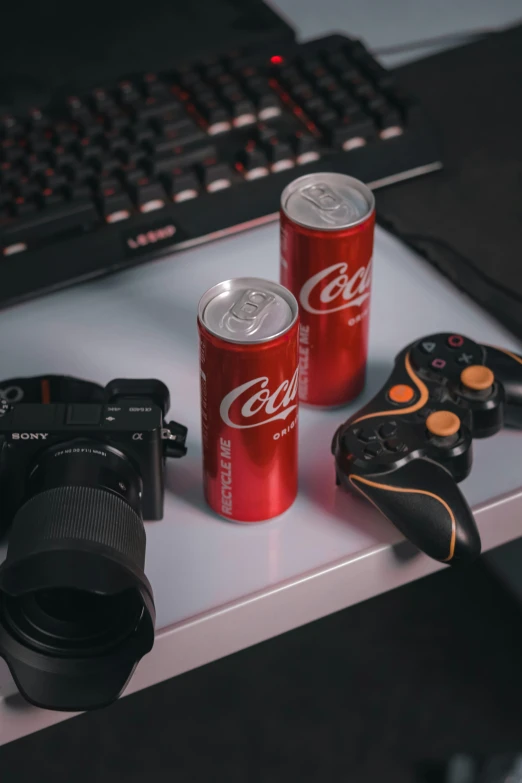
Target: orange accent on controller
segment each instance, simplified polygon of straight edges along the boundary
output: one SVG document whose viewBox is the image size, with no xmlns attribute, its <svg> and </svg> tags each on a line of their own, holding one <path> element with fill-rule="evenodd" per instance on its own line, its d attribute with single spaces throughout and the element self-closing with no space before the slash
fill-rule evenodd
<svg viewBox="0 0 522 783">
<path fill-rule="evenodd" d="M 409 376 L 417 388 L 420 394 L 419 400 L 413 405 L 402 409 L 391 409 L 371 413 L 363 415 L 354 421 L 352 425 L 366 419 L 383 416 L 393 416 L 409 414 L 422 408 L 427 402 L 429 395 L 428 389 L 421 379 L 415 373 L 411 366 L 409 352 L 405 357 L 405 367 Z"/>
<path fill-rule="evenodd" d="M 414 389 L 411 386 L 403 384 L 399 384 L 394 386 L 389 390 L 388 395 L 389 399 L 393 402 L 400 404 L 405 404 L 411 401 L 415 395 Z"/>
<path fill-rule="evenodd" d="M 454 435 L 459 431 L 461 423 L 459 418 L 455 413 L 448 411 L 442 410 L 431 413 L 426 420 L 426 427 L 431 434 L 440 437 L 448 437 Z"/>
<path fill-rule="evenodd" d="M 441 503 L 450 516 L 452 529 L 450 543 L 449 554 L 447 558 L 444 558 L 442 562 L 449 562 L 454 556 L 456 541 L 456 521 L 453 513 L 449 505 L 440 497 L 435 494 L 428 491 L 406 488 L 396 487 L 372 481 L 351 473 L 348 477 L 351 484 L 354 486 L 354 480 L 375 488 L 384 490 L 425 495 L 431 497 Z M 359 487 L 355 488 L 382 513 L 383 513 L 379 506 Z"/>
<path fill-rule="evenodd" d="M 463 370 L 460 376 L 461 383 L 468 388 L 477 391 L 483 391 L 489 389 L 493 384 L 495 380 L 494 373 L 487 367 L 483 365 L 470 365 Z"/>
</svg>

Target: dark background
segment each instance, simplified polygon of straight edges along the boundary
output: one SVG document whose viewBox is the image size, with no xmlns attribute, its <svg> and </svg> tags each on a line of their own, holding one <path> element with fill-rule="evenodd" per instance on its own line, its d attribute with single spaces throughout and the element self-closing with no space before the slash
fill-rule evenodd
<svg viewBox="0 0 522 783">
<path fill-rule="evenodd" d="M 522 626 L 519 606 L 480 562 L 465 569 L 446 570 L 124 699 L 107 709 L 75 718 L 0 748 L 0 783 L 110 783 L 121 779 L 127 783 L 171 781 L 197 783 L 287 783 L 291 781 L 412 783 L 418 781 L 436 782 L 441 762 L 456 751 L 491 753 L 522 748 Z"/>
</svg>

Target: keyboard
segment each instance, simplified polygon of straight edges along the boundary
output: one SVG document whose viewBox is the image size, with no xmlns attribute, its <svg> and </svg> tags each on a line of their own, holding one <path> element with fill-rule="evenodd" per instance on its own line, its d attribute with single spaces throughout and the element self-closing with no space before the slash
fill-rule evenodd
<svg viewBox="0 0 522 783">
<path fill-rule="evenodd" d="M 282 51 L 236 51 L 209 57 L 198 63 L 173 65 L 171 72 L 131 75 L 112 85 L 97 87 L 85 95 L 65 96 L 54 105 L 32 110 L 25 116 L 2 116 L 0 125 L 0 307 L 132 265 L 277 218 L 281 191 L 291 180 L 306 173 L 324 170 L 348 173 L 376 188 L 441 168 L 435 129 L 412 97 L 404 93 L 395 76 L 376 61 L 361 41 L 335 35 L 302 44 L 291 44 Z"/>
</svg>

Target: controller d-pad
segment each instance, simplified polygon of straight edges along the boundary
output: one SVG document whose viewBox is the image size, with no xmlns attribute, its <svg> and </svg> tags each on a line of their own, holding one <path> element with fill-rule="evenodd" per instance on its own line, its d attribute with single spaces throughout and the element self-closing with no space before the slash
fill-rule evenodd
<svg viewBox="0 0 522 783">
<path fill-rule="evenodd" d="M 399 452 L 403 451 L 407 448 L 405 443 L 398 438 L 390 438 L 384 442 L 384 447 L 385 445 L 386 450 L 393 452 Z"/>
<path fill-rule="evenodd" d="M 368 459 L 372 459 L 381 455 L 384 449 L 380 442 L 376 441 L 368 445 L 364 450 L 364 456 Z"/>
<path fill-rule="evenodd" d="M 393 437 L 396 433 L 397 429 L 397 423 L 394 421 L 390 421 L 380 426 L 379 433 L 380 437 L 385 439 Z"/>
<path fill-rule="evenodd" d="M 366 426 L 359 430 L 357 434 L 358 439 L 364 443 L 369 443 L 373 441 L 376 441 L 378 437 L 377 433 L 374 428 L 369 426 Z"/>
</svg>

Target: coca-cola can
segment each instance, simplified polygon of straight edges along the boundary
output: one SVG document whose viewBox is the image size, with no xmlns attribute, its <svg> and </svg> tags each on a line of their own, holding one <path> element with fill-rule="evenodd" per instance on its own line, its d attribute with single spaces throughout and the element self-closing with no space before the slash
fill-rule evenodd
<svg viewBox="0 0 522 783">
<path fill-rule="evenodd" d="M 223 517 L 240 522 L 259 522 L 279 515 L 290 507 L 297 493 L 298 357 L 299 314 L 296 298 L 279 284 L 256 278 L 238 278 L 223 282 L 209 289 L 199 301 L 198 326 L 200 338 L 201 410 L 202 416 L 204 490 L 208 506 Z"/>
<path fill-rule="evenodd" d="M 344 405 L 354 399 L 363 389 L 367 362 L 372 264 L 375 216 L 375 201 L 372 191 L 361 182 L 349 176 L 333 173 L 319 173 L 301 176 L 284 189 L 281 200 L 281 282 L 298 298 L 300 314 L 300 401 L 311 405 L 325 407 Z"/>
</svg>

